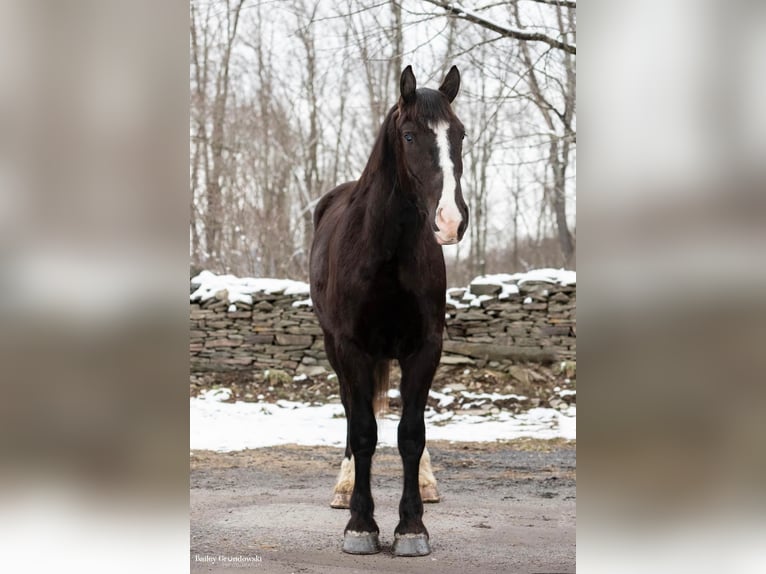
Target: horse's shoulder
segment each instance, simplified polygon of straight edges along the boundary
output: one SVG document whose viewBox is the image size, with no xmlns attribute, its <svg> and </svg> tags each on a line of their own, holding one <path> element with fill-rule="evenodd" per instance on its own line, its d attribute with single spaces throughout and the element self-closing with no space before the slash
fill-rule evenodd
<svg viewBox="0 0 766 574">
<path fill-rule="evenodd" d="M 325 194 L 320 200 L 315 208 L 313 220 L 315 229 L 316 229 L 323 216 L 329 207 L 338 200 L 338 198 L 350 192 L 356 183 L 355 181 L 351 182 L 347 182 L 336 187 Z"/>
</svg>

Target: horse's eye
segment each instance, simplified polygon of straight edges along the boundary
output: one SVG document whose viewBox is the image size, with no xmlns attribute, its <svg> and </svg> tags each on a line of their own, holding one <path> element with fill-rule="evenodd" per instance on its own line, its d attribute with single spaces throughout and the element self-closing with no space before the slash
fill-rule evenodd
<svg viewBox="0 0 766 574">
<path fill-rule="evenodd" d="M 414 138 L 412 134 L 408 132 L 406 133 L 404 133 L 404 139 L 408 142 L 412 142 Z"/>
<path fill-rule="evenodd" d="M 462 139 L 464 140 L 465 139 L 467 134 L 464 132 L 462 135 Z"/>
</svg>

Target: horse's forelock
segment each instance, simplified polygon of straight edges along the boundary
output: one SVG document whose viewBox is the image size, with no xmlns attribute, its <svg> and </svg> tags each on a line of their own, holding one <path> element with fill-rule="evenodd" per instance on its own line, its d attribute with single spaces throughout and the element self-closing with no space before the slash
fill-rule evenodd
<svg viewBox="0 0 766 574">
<path fill-rule="evenodd" d="M 448 122 L 452 119 L 453 115 L 449 102 L 445 95 L 436 90 L 425 88 L 417 89 L 417 95 L 416 102 L 418 119 L 427 125 L 442 121 Z"/>
</svg>

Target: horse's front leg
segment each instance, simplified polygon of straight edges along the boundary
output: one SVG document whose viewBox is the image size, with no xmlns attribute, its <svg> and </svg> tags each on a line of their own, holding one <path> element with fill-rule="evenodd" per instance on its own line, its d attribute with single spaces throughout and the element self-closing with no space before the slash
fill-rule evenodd
<svg viewBox="0 0 766 574">
<path fill-rule="evenodd" d="M 424 345 L 420 351 L 401 361 L 402 380 L 401 384 L 402 410 L 401 420 L 398 429 L 398 447 L 403 462 L 404 478 L 403 492 L 399 508 L 400 521 L 395 530 L 394 554 L 402 556 L 421 556 L 430 554 L 429 534 L 422 520 L 423 506 L 419 485 L 420 465 L 425 446 L 425 432 L 424 413 L 429 391 L 441 355 L 441 339 Z"/>
<path fill-rule="evenodd" d="M 379 529 L 374 519 L 374 504 L 371 492 L 370 482 L 371 462 L 376 449 L 377 439 L 377 427 L 373 407 L 373 371 L 371 362 L 363 360 L 362 353 L 352 353 L 341 359 L 344 373 L 343 382 L 348 385 L 347 392 L 348 442 L 352 456 L 349 461 L 354 463 L 353 490 L 350 498 L 349 507 L 351 515 L 344 532 L 343 551 L 354 554 L 368 554 L 380 552 Z"/>
</svg>

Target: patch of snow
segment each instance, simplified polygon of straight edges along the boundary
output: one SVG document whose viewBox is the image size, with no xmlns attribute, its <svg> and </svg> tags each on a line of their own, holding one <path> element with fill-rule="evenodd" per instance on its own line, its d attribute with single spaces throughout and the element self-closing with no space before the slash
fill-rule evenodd
<svg viewBox="0 0 766 574">
<path fill-rule="evenodd" d="M 476 307 L 480 307 L 482 302 L 489 300 L 494 299 L 494 296 L 490 295 L 481 295 L 472 299 L 470 303 L 470 306 Z"/>
<path fill-rule="evenodd" d="M 301 373 L 303 374 L 296 375 L 292 377 L 293 381 L 299 382 L 300 381 L 304 381 L 308 379 L 308 377 L 305 373 Z"/>
<path fill-rule="evenodd" d="M 313 303 L 310 297 L 309 298 L 302 300 L 297 301 L 292 303 L 292 307 L 293 307 L 297 308 L 302 306 L 313 307 Z"/>
<path fill-rule="evenodd" d="M 276 401 L 276 405 L 281 408 L 293 410 L 305 406 L 305 404 L 300 402 L 290 401 L 284 399 L 280 399 Z"/>
<path fill-rule="evenodd" d="M 452 296 L 454 292 L 461 291 L 462 289 L 455 288 L 451 288 L 446 290 L 446 303 L 453 306 L 458 309 L 468 308 L 468 305 L 465 304 L 456 299 Z"/>
<path fill-rule="evenodd" d="M 455 402 L 455 397 L 445 396 L 439 400 L 439 406 L 443 408 L 446 407 L 450 406 L 451 404 Z"/>
<path fill-rule="evenodd" d="M 523 302 L 525 304 L 531 304 L 532 302 L 532 298 L 528 296 L 528 297 L 525 298 Z"/>
<path fill-rule="evenodd" d="M 525 273 L 517 274 L 517 284 L 522 284 L 528 281 L 537 281 L 546 282 L 554 284 L 567 285 L 576 285 L 576 272 L 571 270 L 547 268 L 531 270 Z"/>
<path fill-rule="evenodd" d="M 227 311 L 231 313 L 237 311 L 237 308 L 235 304 L 231 304 L 228 308 Z"/>
<path fill-rule="evenodd" d="M 431 390 L 429 392 L 429 396 L 439 401 L 438 406 L 442 408 L 447 407 L 455 401 L 455 397 L 444 394 Z"/>
<path fill-rule="evenodd" d="M 570 396 L 575 396 L 576 394 L 576 390 L 566 389 L 558 391 L 558 395 L 561 397 Z"/>
<path fill-rule="evenodd" d="M 475 278 L 471 281 L 471 284 L 488 285 L 502 285 L 503 283 L 513 281 L 516 275 L 502 273 L 500 274 L 491 274 L 487 275 L 479 276 Z"/>
<path fill-rule="evenodd" d="M 525 396 L 514 394 L 486 393 L 475 393 L 467 391 L 462 391 L 461 394 L 464 397 L 470 399 L 486 399 L 492 401 L 512 399 L 515 399 L 519 401 L 527 400 L 527 397 Z"/>
<path fill-rule="evenodd" d="M 203 398 L 191 398 L 190 403 L 190 449 L 195 450 L 207 449 L 223 452 L 285 444 L 345 446 L 347 426 L 342 406 L 338 404 L 314 406 L 288 401 L 281 401 L 277 404 L 240 402 L 224 403 Z M 535 408 L 519 415 L 505 411 L 493 416 L 457 415 L 450 411 L 440 414 L 431 409 L 426 410 L 427 438 L 433 440 L 492 442 L 498 440 L 510 440 L 529 437 L 542 439 L 563 438 L 576 439 L 576 406 L 571 406 L 561 411 L 548 408 Z M 384 446 L 397 446 L 397 425 L 385 424 L 379 427 L 379 445 Z"/>
<path fill-rule="evenodd" d="M 208 401 L 217 402 L 226 401 L 230 399 L 232 395 L 232 390 L 228 388 L 217 388 L 215 389 L 207 389 L 202 391 L 199 395 L 199 399 L 204 401 Z"/>
<path fill-rule="evenodd" d="M 227 292 L 226 300 L 230 303 L 242 302 L 248 304 L 253 304 L 252 294 L 257 292 L 274 293 L 282 293 L 286 295 L 309 295 L 309 285 L 304 282 L 285 279 L 237 277 L 233 275 L 218 275 L 206 270 L 191 279 L 191 283 L 199 286 L 190 296 L 190 301 L 194 302 L 198 301 L 203 302 L 215 297 L 216 293 L 223 291 Z"/>
<path fill-rule="evenodd" d="M 485 400 L 476 400 L 476 401 L 465 403 L 462 405 L 462 409 L 466 410 L 475 407 L 480 407 L 487 403 L 487 401 Z"/>
<path fill-rule="evenodd" d="M 442 413 L 438 413 L 431 408 L 430 411 L 426 412 L 426 418 L 430 423 L 435 424 L 443 423 L 450 420 L 454 418 L 455 414 L 453 411 L 446 411 Z"/>
<path fill-rule="evenodd" d="M 499 300 L 509 299 L 511 295 L 519 295 L 519 289 L 517 285 L 513 284 L 502 284 L 502 288 L 501 292 L 498 296 Z"/>
<path fill-rule="evenodd" d="M 476 277 L 469 283 L 472 285 L 495 285 L 501 287 L 501 291 L 497 296 L 498 299 L 507 299 L 514 295 L 519 295 L 519 286 L 529 281 L 547 282 L 547 283 L 563 285 L 571 285 L 576 284 L 576 272 L 570 270 L 546 268 L 531 270 L 527 272 L 511 274 L 506 273 L 485 275 Z M 471 295 L 467 292 L 462 299 L 467 300 L 472 300 L 476 296 Z M 547 296 L 549 291 L 546 289 L 542 293 Z"/>
<path fill-rule="evenodd" d="M 571 406 L 562 412 L 548 408 L 535 408 L 523 413 L 515 415 L 507 412 L 502 412 L 496 416 L 454 415 L 447 424 L 429 426 L 427 430 L 427 439 L 437 440 L 489 442 L 497 440 L 510 440 L 529 437 L 542 439 L 563 438 L 573 441 L 576 437 L 576 407 Z M 428 422 L 439 422 L 433 420 L 427 417 Z"/>
</svg>

